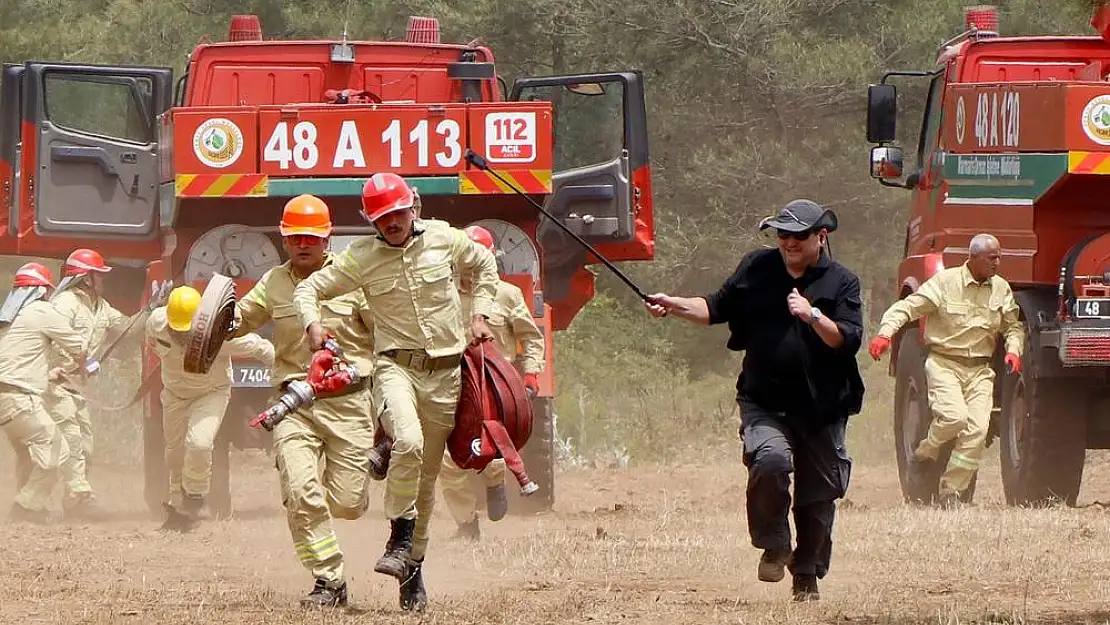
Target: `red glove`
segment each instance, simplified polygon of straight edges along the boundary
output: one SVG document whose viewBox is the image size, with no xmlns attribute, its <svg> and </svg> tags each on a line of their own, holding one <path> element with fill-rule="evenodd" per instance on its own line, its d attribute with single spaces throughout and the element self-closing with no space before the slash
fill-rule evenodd
<svg viewBox="0 0 1110 625">
<path fill-rule="evenodd" d="M 526 373 L 523 377 L 524 384 L 527 390 L 531 391 L 533 395 L 538 394 L 538 377 L 536 373 Z"/>
<path fill-rule="evenodd" d="M 326 374 L 333 366 L 335 362 L 335 356 L 328 350 L 322 349 L 315 352 L 310 363 L 307 379 L 309 383 L 314 386 L 324 380 Z"/>
<path fill-rule="evenodd" d="M 340 372 L 324 377 L 321 381 L 312 383 L 313 390 L 316 394 L 337 392 L 348 386 L 352 381 L 349 372 L 345 371 Z"/>
<path fill-rule="evenodd" d="M 1017 355 L 1013 353 L 1006 353 L 1004 360 L 1010 373 L 1016 374 L 1021 372 L 1021 358 Z"/>
<path fill-rule="evenodd" d="M 889 349 L 891 342 L 889 337 L 878 335 L 871 342 L 869 346 L 869 354 L 874 360 L 878 361 L 883 353 Z"/>
</svg>

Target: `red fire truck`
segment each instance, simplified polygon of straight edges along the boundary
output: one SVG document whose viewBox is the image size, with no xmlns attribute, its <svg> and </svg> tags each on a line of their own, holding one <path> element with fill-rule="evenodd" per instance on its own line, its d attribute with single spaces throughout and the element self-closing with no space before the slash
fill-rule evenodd
<svg viewBox="0 0 1110 625">
<path fill-rule="evenodd" d="M 328 201 L 336 226 L 333 250 L 372 230 L 359 215 L 361 185 L 373 172 L 398 172 L 420 191 L 424 214 L 463 227 L 477 222 L 496 237 L 503 277 L 521 288 L 547 338 L 548 365 L 542 377 L 533 437 L 523 451 L 531 475 L 541 488 L 529 506 L 550 507 L 554 501 L 553 404 L 555 373 L 551 332 L 565 329 L 594 294 L 597 258 L 529 204 L 528 197 L 613 262 L 652 260 L 654 229 L 643 77 L 636 71 L 516 79 L 511 85 L 496 72 L 492 51 L 484 46 L 441 43 L 435 18 L 411 18 L 403 41 L 266 40 L 257 16 L 233 16 L 227 41 L 199 43 L 190 54 L 183 74 L 175 79 L 172 68 L 31 62 L 3 66 L 0 82 L 0 254 L 63 258 L 78 245 L 99 249 L 117 269 L 109 275 L 109 298 L 123 310 L 138 308 L 164 280 L 203 287 L 215 271 L 234 279 L 240 296 L 270 267 L 285 261 L 276 225 L 289 197 L 310 192 Z M 257 363 L 237 362 L 232 400 L 217 444 L 212 510 L 226 515 L 231 509 L 228 449 L 269 449 L 270 435 L 245 425 L 271 398 L 268 370 Z M 165 489 L 158 385 L 144 400 L 146 503 L 158 511 Z M 468 149 L 485 159 L 496 174 L 472 166 L 464 156 Z M 154 363 L 148 356 L 143 371 L 150 376 Z"/>
</svg>

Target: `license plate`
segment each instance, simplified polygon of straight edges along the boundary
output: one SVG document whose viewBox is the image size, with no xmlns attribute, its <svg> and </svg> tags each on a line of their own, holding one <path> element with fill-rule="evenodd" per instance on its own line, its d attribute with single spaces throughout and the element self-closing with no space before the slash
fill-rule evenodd
<svg viewBox="0 0 1110 625">
<path fill-rule="evenodd" d="M 1100 319 L 1110 318 L 1110 298 L 1078 298 L 1076 301 L 1074 315 L 1077 318 Z"/>
<path fill-rule="evenodd" d="M 262 388 L 271 386 L 271 371 L 268 367 L 252 365 L 235 365 L 233 369 L 233 374 L 232 387 L 251 387 Z"/>
</svg>

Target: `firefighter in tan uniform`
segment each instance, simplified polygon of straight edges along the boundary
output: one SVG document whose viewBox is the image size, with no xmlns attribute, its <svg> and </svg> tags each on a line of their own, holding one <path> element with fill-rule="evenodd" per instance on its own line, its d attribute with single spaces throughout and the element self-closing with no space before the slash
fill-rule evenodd
<svg viewBox="0 0 1110 625">
<path fill-rule="evenodd" d="M 344 556 L 333 528 L 333 519 L 356 520 L 368 510 L 369 464 L 367 452 L 373 444 L 372 397 L 365 381 L 373 372 L 370 318 L 360 291 L 324 300 L 320 313 L 325 330 L 336 338 L 348 359 L 358 368 L 361 381 L 327 397 L 319 397 L 309 406 L 303 406 L 276 425 L 273 432 L 276 461 L 287 518 L 298 558 L 316 579 L 313 590 L 300 602 L 305 606 L 329 607 L 347 605 L 348 593 L 344 573 Z M 272 321 L 275 354 L 272 379 L 277 396 L 283 392 L 284 382 L 305 378 L 313 355 L 292 301 L 295 285 L 336 263 L 336 256 L 326 251 L 332 227 L 328 206 L 318 197 L 302 195 L 289 200 L 284 209 L 280 230 L 290 260 L 268 271 L 236 306 L 237 336 L 242 336 Z"/>
<path fill-rule="evenodd" d="M 65 355 L 55 350 L 49 356 L 51 367 L 49 388 L 44 397 L 46 409 L 54 420 L 69 446 L 69 459 L 62 465 L 61 472 L 65 492 L 63 504 L 67 517 L 96 519 L 102 515 L 87 476 L 87 464 L 93 450 L 93 432 L 88 406 L 78 385 L 71 378 L 74 372 L 65 370 Z M 90 353 L 94 353 L 126 328 L 130 319 L 113 307 L 103 296 L 102 274 L 111 271 L 100 254 L 93 250 L 82 248 L 73 251 L 64 263 L 64 276 L 50 302 L 71 324 L 85 335 Z M 137 315 L 145 314 L 146 310 L 140 310 Z"/>
<path fill-rule="evenodd" d="M 955 504 L 979 467 L 987 436 L 993 399 L 994 372 L 991 362 L 1000 334 L 1004 339 L 1006 367 L 1013 373 L 1020 373 L 1025 329 L 1019 317 L 1019 309 L 1008 282 L 997 274 L 1001 254 L 998 239 L 988 234 L 980 234 L 970 240 L 968 260 L 960 266 L 945 269 L 928 280 L 914 293 L 895 303 L 884 313 L 876 336 L 870 344 L 869 353 L 876 361 L 889 348 L 892 336 L 908 323 L 925 317 L 925 341 L 929 351 L 925 364 L 929 403 L 934 416 L 926 436 L 915 449 L 911 477 L 919 481 L 929 465 L 937 460 L 939 449 L 950 441 L 956 440 L 948 464 L 940 480 L 939 497 L 943 505 Z"/>
<path fill-rule="evenodd" d="M 499 353 L 511 361 L 519 361 L 526 389 L 533 398 L 538 391 L 538 375 L 544 367 L 544 336 L 537 326 L 519 288 L 503 280 L 499 280 L 487 324 L 494 337 L 494 343 Z M 478 540 L 480 535 L 476 496 L 472 484 L 473 472 L 461 469 L 453 462 L 449 453 L 444 453 L 439 479 L 447 506 L 459 528 L 457 537 Z M 491 462 L 479 473 L 486 488 L 487 516 L 491 521 L 499 521 L 507 513 L 508 501 L 505 483 L 505 462 L 500 458 Z M 492 235 L 481 226 L 469 226 L 464 230 L 472 240 L 495 252 Z M 462 272 L 459 277 L 462 308 L 466 320 L 471 310 L 470 276 Z M 518 359 L 518 344 L 522 349 Z"/>
<path fill-rule="evenodd" d="M 162 528 L 183 531 L 191 529 L 200 520 L 205 500 L 210 490 L 213 446 L 230 401 L 233 357 L 251 358 L 272 367 L 275 349 L 268 341 L 253 333 L 229 340 L 222 348 L 206 374 L 189 373 L 184 369 L 185 353 L 194 316 L 200 304 L 201 294 L 192 286 L 180 286 L 171 291 L 167 305 L 154 309 L 145 324 L 145 335 L 161 363 L 163 422 L 166 461 L 169 483 L 166 520 Z"/>
<path fill-rule="evenodd" d="M 17 493 L 8 519 L 46 523 L 49 519 L 49 508 L 53 491 L 60 477 L 59 468 L 69 457 L 68 444 L 45 409 L 42 397 L 47 390 L 48 365 L 47 352 L 53 347 L 70 360 L 66 363 L 79 370 L 86 361 L 87 339 L 44 298 L 53 285 L 49 271 L 43 266 L 30 263 L 17 271 L 12 289 L 0 309 L 0 323 L 6 326 L 0 341 L 0 423 L 13 446 L 26 452 L 30 465 L 27 476 Z"/>
<path fill-rule="evenodd" d="M 434 505 L 436 479 L 440 470 L 446 440 L 453 429 L 461 382 L 461 358 L 470 338 L 477 341 L 493 339 L 485 320 L 490 314 L 498 278 L 495 259 L 487 249 L 469 240 L 465 233 L 440 222 L 426 223 L 413 216 L 417 196 L 398 175 L 380 172 L 368 180 L 363 189 L 363 213 L 380 234 L 356 239 L 332 264 L 303 281 L 294 292 L 296 311 L 314 349 L 320 349 L 324 334 L 318 300 L 362 290 L 373 317 L 375 361 L 374 393 L 380 427 L 393 442 L 386 482 L 385 513 L 391 521 L 391 535 L 374 571 L 395 577 L 400 585 L 400 603 L 402 610 L 423 610 L 427 601 L 421 571 L 428 541 L 428 527 Z M 474 272 L 473 307 L 469 336 L 462 315 L 452 264 L 462 272 Z"/>
</svg>

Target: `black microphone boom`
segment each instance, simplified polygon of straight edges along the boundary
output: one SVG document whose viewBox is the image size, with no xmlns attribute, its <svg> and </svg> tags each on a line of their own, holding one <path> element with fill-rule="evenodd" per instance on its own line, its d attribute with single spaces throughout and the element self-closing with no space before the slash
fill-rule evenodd
<svg viewBox="0 0 1110 625">
<path fill-rule="evenodd" d="M 523 197 L 552 222 L 568 234 L 600 260 L 644 301 L 651 303 L 650 298 L 634 283 L 610 261 L 577 234 L 572 231 L 564 224 L 548 212 L 537 202 L 495 171 L 490 169 L 485 159 L 467 147 L 465 156 L 466 160 L 478 168 L 491 174 L 518 194 Z"/>
</svg>

